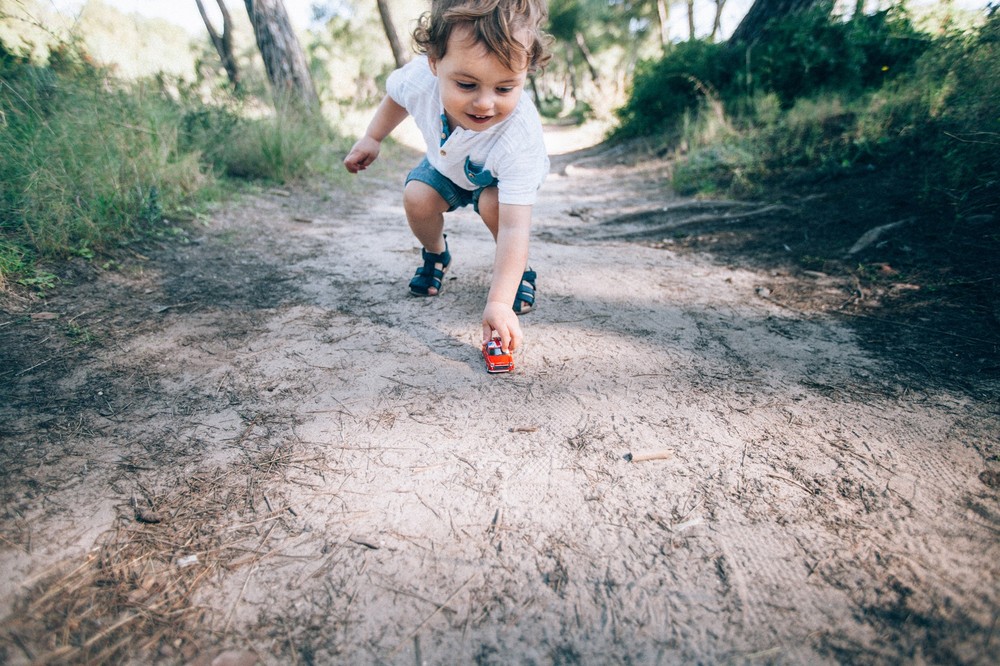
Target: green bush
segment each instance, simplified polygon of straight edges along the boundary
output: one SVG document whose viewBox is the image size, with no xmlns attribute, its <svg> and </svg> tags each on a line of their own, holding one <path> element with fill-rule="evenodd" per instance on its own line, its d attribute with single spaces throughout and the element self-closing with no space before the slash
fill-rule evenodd
<svg viewBox="0 0 1000 666">
<path fill-rule="evenodd" d="M 726 141 L 713 145 L 696 148 L 688 157 L 676 166 L 673 177 L 673 186 L 676 192 L 682 195 L 705 194 L 717 194 L 721 192 L 730 192 L 738 194 L 751 194 L 753 190 L 752 176 L 758 172 L 759 166 L 755 161 L 755 154 L 739 141 Z"/>
<path fill-rule="evenodd" d="M 982 28 L 972 34 L 953 37 L 922 62 L 921 77 L 913 85 L 930 89 L 932 80 L 937 82 L 935 96 L 924 99 L 930 121 L 914 132 L 914 141 L 943 163 L 942 178 L 934 180 L 934 186 L 940 193 L 956 203 L 964 213 L 972 214 L 988 209 L 996 214 L 1000 199 L 1000 67 L 1000 8 L 994 6 Z"/>
<path fill-rule="evenodd" d="M 37 262 L 76 256 L 90 258 L 142 235 L 163 232 L 162 216 L 203 199 L 221 175 L 283 182 L 330 169 L 328 148 L 343 146 L 322 119 L 288 113 L 260 113 L 251 120 L 243 110 L 244 101 L 229 98 L 205 103 L 195 90 L 159 78 L 126 85 L 90 63 L 88 56 L 73 45 L 61 44 L 52 48 L 48 63 L 41 65 L 0 45 L 0 289 L 13 278 L 25 284 L 38 284 L 32 273 Z"/>
<path fill-rule="evenodd" d="M 886 81 L 911 70 L 916 60 L 929 44 L 929 39 L 916 30 L 901 6 L 869 14 L 859 14 L 846 21 L 831 14 L 832 4 L 827 0 L 805 11 L 772 21 L 765 28 L 758 42 L 746 49 L 746 66 L 740 82 L 743 86 L 776 94 L 787 109 L 797 100 L 823 92 L 835 91 L 844 94 L 854 94 L 883 85 Z"/>
<path fill-rule="evenodd" d="M 134 236 L 143 222 L 159 222 L 142 218 L 154 193 L 166 204 L 174 204 L 198 188 L 205 178 L 196 156 L 177 152 L 177 127 L 171 107 L 160 98 L 126 90 L 68 50 L 54 50 L 51 66 L 39 67 L 17 58 L 4 58 L 0 77 L 0 239 L 4 259 L 0 260 L 0 270 L 7 271 L 13 266 L 29 264 L 35 258 L 58 257 L 74 254 L 86 256 Z"/>
<path fill-rule="evenodd" d="M 329 148 L 341 145 L 336 136 L 322 119 L 300 113 L 288 107 L 268 116 L 251 120 L 241 120 L 220 153 L 220 158 L 226 175 L 240 178 L 257 179 L 283 183 L 299 179 L 311 173 L 327 172 L 331 169 Z"/>
<path fill-rule="evenodd" d="M 1000 10 L 993 6 L 978 29 L 929 35 L 917 33 L 904 12 L 893 10 L 843 19 L 828 17 L 828 5 L 768 24 L 760 40 L 733 60 L 733 51 L 719 46 L 690 44 L 639 68 L 629 102 L 618 112 L 623 124 L 617 136 L 655 135 L 682 154 L 674 169 L 674 187 L 681 193 L 724 191 L 739 195 L 754 194 L 769 181 L 787 176 L 828 177 L 861 169 L 900 174 L 899 183 L 910 183 L 906 194 L 918 205 L 963 216 L 997 216 L 1000 205 L 1000 48 Z M 685 80 L 705 85 L 679 85 Z"/>
<path fill-rule="evenodd" d="M 723 46 L 698 40 L 681 43 L 674 47 L 668 55 L 657 61 L 642 61 L 637 67 L 628 101 L 617 113 L 620 123 L 614 134 L 618 138 L 624 138 L 666 133 L 676 135 L 677 124 L 686 112 L 696 109 L 706 90 L 719 90 L 727 88 L 732 80 L 734 54 Z"/>
<path fill-rule="evenodd" d="M 752 114 L 753 99 L 774 94 L 783 109 L 789 109 L 800 99 L 831 92 L 853 96 L 881 86 L 898 76 L 909 72 L 931 41 L 915 29 L 903 10 L 895 8 L 845 20 L 831 15 L 832 3 L 823 2 L 809 10 L 778 18 L 767 25 L 757 41 L 747 47 L 691 41 L 678 44 L 660 60 L 643 62 L 638 66 L 628 101 L 617 113 L 620 123 L 614 135 L 619 138 L 660 134 L 668 141 L 675 140 L 677 127 L 684 114 L 697 108 L 706 90 L 718 95 L 728 112 L 738 117 Z"/>
</svg>

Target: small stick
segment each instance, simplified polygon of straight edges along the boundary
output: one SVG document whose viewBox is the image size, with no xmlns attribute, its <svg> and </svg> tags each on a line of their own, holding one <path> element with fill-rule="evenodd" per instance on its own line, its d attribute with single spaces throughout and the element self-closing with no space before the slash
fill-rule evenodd
<svg viewBox="0 0 1000 666">
<path fill-rule="evenodd" d="M 653 460 L 667 459 L 672 458 L 673 454 L 672 450 L 665 450 L 640 452 L 634 454 L 630 453 L 625 454 L 624 459 L 629 462 L 637 462 Z"/>
<path fill-rule="evenodd" d="M 431 613 L 405 638 L 399 642 L 393 650 L 389 653 L 389 657 L 395 655 L 405 642 L 412 637 L 417 635 L 424 626 L 441 611 L 447 607 L 448 605 L 460 591 L 474 579 L 477 574 L 475 573 L 464 582 L 441 604 Z"/>
<path fill-rule="evenodd" d="M 251 577 L 256 570 L 256 565 L 253 565 L 249 571 L 239 594 L 233 605 L 222 633 L 226 635 L 233 620 L 238 607 L 244 595 Z"/>
<path fill-rule="evenodd" d="M 353 543 L 360 545 L 372 550 L 376 550 L 380 549 L 380 545 L 375 541 L 377 540 L 363 537 L 350 536 L 348 540 Z"/>
<path fill-rule="evenodd" d="M 816 493 L 814 491 L 803 484 L 793 479 L 784 476 L 773 474 L 767 474 L 768 477 L 784 481 L 787 483 L 794 485 L 800 488 L 810 495 L 815 495 Z"/>
</svg>

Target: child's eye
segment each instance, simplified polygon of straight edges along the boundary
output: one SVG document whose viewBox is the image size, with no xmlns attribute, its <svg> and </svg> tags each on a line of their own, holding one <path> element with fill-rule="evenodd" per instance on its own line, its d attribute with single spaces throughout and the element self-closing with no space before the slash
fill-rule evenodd
<svg viewBox="0 0 1000 666">
<path fill-rule="evenodd" d="M 513 89 L 513 87 L 500 87 L 496 89 L 499 94 L 506 94 L 510 93 Z"/>
<path fill-rule="evenodd" d="M 463 90 L 472 90 L 476 87 L 476 83 L 460 82 L 456 82 L 458 87 Z"/>
</svg>

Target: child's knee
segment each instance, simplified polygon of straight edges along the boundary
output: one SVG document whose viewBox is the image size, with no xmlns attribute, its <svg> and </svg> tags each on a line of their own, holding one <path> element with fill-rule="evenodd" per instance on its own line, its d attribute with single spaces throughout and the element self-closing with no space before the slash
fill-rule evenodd
<svg viewBox="0 0 1000 666">
<path fill-rule="evenodd" d="M 498 188 L 494 186 L 492 187 L 484 188 L 479 194 L 476 204 L 476 210 L 485 219 L 494 219 L 498 217 L 499 211 Z"/>
<path fill-rule="evenodd" d="M 415 180 L 411 180 L 404 186 L 403 200 L 404 206 L 407 211 L 421 215 L 431 215 L 436 214 L 447 208 L 447 204 L 438 192 L 428 184 Z"/>
</svg>

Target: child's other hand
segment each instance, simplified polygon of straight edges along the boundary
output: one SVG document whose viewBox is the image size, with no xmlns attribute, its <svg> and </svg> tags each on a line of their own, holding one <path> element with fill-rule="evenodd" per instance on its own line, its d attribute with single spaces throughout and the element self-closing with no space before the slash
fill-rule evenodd
<svg viewBox="0 0 1000 666">
<path fill-rule="evenodd" d="M 356 142 L 349 153 L 344 160 L 344 164 L 346 168 L 350 173 L 355 174 L 365 169 L 376 160 L 380 151 L 380 142 L 368 136 L 365 136 Z"/>
<path fill-rule="evenodd" d="M 487 303 L 483 315 L 483 334 L 482 341 L 486 342 L 492 339 L 494 331 L 501 338 L 503 352 L 509 353 L 519 346 L 523 337 L 518 317 L 509 304 L 491 301 Z"/>
</svg>

